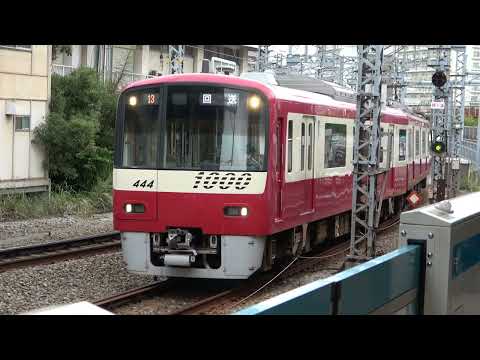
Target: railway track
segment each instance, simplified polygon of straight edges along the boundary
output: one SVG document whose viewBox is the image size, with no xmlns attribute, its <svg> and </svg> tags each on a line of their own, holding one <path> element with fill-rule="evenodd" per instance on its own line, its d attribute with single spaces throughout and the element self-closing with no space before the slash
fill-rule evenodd
<svg viewBox="0 0 480 360">
<path fill-rule="evenodd" d="M 336 256 L 347 251 L 349 247 L 348 241 L 343 241 L 317 254 L 311 254 L 310 256 L 300 257 L 303 261 L 293 263 L 288 269 L 277 272 L 269 279 L 267 274 L 262 274 L 250 283 L 243 287 L 229 290 L 210 297 L 181 309 L 170 315 L 196 315 L 207 314 L 218 309 L 233 307 L 238 303 L 253 295 L 274 280 L 281 280 L 299 273 L 310 270 L 328 258 Z M 399 222 L 400 216 L 385 221 L 378 229 L 376 233 L 381 233 L 394 226 Z"/>
<path fill-rule="evenodd" d="M 135 288 L 94 302 L 94 304 L 107 310 L 111 310 L 124 304 L 133 302 L 134 300 L 151 295 L 158 295 L 171 289 L 179 282 L 175 279 L 168 279 L 164 281 L 160 281 L 144 286 Z"/>
<path fill-rule="evenodd" d="M 208 296 L 199 301 L 171 313 L 169 315 L 197 315 L 206 314 L 219 310 L 232 308 L 239 302 L 259 291 L 271 282 L 281 280 L 305 271 L 311 270 L 327 259 L 345 253 L 349 247 L 349 241 L 341 241 L 310 255 L 298 257 L 294 262 L 289 264 L 287 269 L 284 267 L 273 272 L 265 273 L 261 273 L 248 280 L 245 284 L 225 290 L 222 290 L 211 296 Z M 131 303 L 135 301 L 140 301 L 145 298 L 158 296 L 182 287 L 181 286 L 185 283 L 180 279 L 171 278 L 171 279 L 132 289 L 120 294 L 116 294 L 110 297 L 96 301 L 94 304 L 111 311 L 123 305 Z M 395 217 L 382 223 L 378 230 L 378 234 L 399 223 L 399 217 Z"/>
<path fill-rule="evenodd" d="M 119 232 L 111 232 L 102 234 L 67 240 L 51 242 L 40 244 L 0 249 L 0 273 L 12 269 L 42 264 L 51 263 L 84 256 L 120 250 L 121 245 Z"/>
</svg>

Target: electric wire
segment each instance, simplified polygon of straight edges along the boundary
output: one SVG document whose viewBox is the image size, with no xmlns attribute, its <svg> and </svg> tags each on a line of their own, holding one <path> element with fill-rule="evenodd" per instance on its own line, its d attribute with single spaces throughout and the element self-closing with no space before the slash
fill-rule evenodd
<svg viewBox="0 0 480 360">
<path fill-rule="evenodd" d="M 286 267 L 273 278 L 263 285 L 258 289 L 246 297 L 234 304 L 233 307 L 235 307 L 253 296 L 262 290 L 276 279 L 283 273 L 294 263 L 299 259 L 299 257 L 295 257 Z"/>
</svg>

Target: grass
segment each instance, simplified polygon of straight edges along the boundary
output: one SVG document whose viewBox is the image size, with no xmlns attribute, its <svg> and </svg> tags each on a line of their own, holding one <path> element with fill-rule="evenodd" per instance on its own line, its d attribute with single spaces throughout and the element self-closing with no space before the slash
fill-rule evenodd
<svg viewBox="0 0 480 360">
<path fill-rule="evenodd" d="M 461 179 L 460 188 L 462 190 L 464 190 L 468 192 L 475 192 L 480 191 L 480 174 L 474 171 L 470 171 L 469 174 Z"/>
<path fill-rule="evenodd" d="M 112 211 L 112 179 L 111 176 L 104 181 L 98 183 L 92 191 L 88 192 L 75 192 L 65 187 L 57 187 L 53 189 L 49 197 L 47 193 L 19 194 L 13 194 L 0 196 L 0 221 L 19 220 L 55 216 L 78 215 L 84 217 L 97 213 L 102 213 Z"/>
</svg>

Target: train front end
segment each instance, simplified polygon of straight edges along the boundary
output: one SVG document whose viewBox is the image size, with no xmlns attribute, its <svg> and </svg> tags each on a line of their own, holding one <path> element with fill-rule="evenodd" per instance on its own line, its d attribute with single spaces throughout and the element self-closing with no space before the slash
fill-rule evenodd
<svg viewBox="0 0 480 360">
<path fill-rule="evenodd" d="M 269 98 L 257 88 L 244 86 L 250 82 L 225 76 L 196 74 L 169 76 L 133 85 L 124 91 L 119 100 L 116 129 L 116 148 L 114 174 L 114 228 L 121 232 L 123 256 L 129 271 L 141 274 L 171 277 L 241 279 L 247 278 L 260 268 L 270 221 L 273 217 L 269 206 L 268 169 Z"/>
</svg>

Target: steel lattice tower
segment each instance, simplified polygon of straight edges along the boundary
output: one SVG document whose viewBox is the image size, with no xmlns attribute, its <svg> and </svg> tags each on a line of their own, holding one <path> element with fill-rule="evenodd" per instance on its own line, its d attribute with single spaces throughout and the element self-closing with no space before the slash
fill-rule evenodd
<svg viewBox="0 0 480 360">
<path fill-rule="evenodd" d="M 449 120 L 449 132 L 450 136 L 449 143 L 449 148 L 450 168 L 448 182 L 449 198 L 455 197 L 459 189 L 460 150 L 464 124 L 465 87 L 466 67 L 466 46 L 452 46 L 451 49 L 454 53 L 454 58 L 455 62 L 450 72 L 451 106 Z"/>
<path fill-rule="evenodd" d="M 256 65 L 256 71 L 261 72 L 263 72 L 268 69 L 268 64 L 269 66 L 268 59 L 269 49 L 269 45 L 259 45 L 258 48 L 258 53 Z"/>
<path fill-rule="evenodd" d="M 380 135 L 381 90 L 383 53 L 384 45 L 359 45 L 358 50 L 358 57 L 357 108 L 355 124 L 354 145 L 352 207 L 350 253 L 347 259 L 353 261 L 369 259 L 375 255 L 376 222 L 375 216 L 379 201 L 377 191 L 377 176 L 381 170 L 379 169 L 381 133 Z M 366 241 L 366 253 L 362 254 L 360 245 Z"/>
<path fill-rule="evenodd" d="M 185 51 L 183 50 L 185 49 L 184 45 L 169 45 L 169 73 L 172 74 L 176 74 L 183 73 L 183 64 Z"/>
<path fill-rule="evenodd" d="M 432 143 L 438 141 L 447 145 L 448 137 L 448 123 L 449 85 L 447 82 L 444 86 L 434 87 L 434 101 L 443 101 L 445 104 L 444 108 L 434 108 L 431 113 L 432 117 Z M 445 190 L 446 186 L 445 175 L 445 154 L 441 154 L 432 152 L 432 166 L 431 171 L 433 200 L 437 202 L 445 199 Z M 438 72 L 442 72 L 448 75 L 450 64 L 450 47 L 439 46 L 437 47 L 430 47 L 429 51 L 435 54 L 429 66 L 434 68 Z"/>
</svg>

